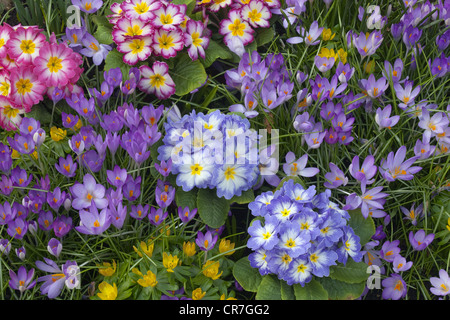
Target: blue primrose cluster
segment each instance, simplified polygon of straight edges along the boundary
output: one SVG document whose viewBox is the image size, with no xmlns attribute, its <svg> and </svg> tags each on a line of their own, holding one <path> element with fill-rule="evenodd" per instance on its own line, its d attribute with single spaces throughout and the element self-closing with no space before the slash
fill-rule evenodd
<svg viewBox="0 0 450 320">
<path fill-rule="evenodd" d="M 208 188 L 217 190 L 217 196 L 229 199 L 235 196 L 239 196 L 257 183 L 259 175 L 257 142 L 258 136 L 254 130 L 250 129 L 250 124 L 248 120 L 233 114 L 226 115 L 217 110 L 207 114 L 193 112 L 181 118 L 176 112 L 169 113 L 165 128 L 166 134 L 163 139 L 163 145 L 158 148 L 158 161 L 171 162 L 172 172 L 176 177 L 176 184 L 187 192 L 195 188 L 203 189 Z"/>
<path fill-rule="evenodd" d="M 350 257 L 356 262 L 361 262 L 363 255 L 361 249 L 360 238 L 355 234 L 353 229 L 347 224 L 350 218 L 349 213 L 330 200 L 330 189 L 316 195 L 315 185 L 306 189 L 291 179 L 285 182 L 279 190 L 265 192 L 255 198 L 255 201 L 249 204 L 250 211 L 256 218 L 248 229 L 250 236 L 247 246 L 253 251 L 249 256 L 250 264 L 253 268 L 258 268 L 261 275 L 274 274 L 281 280 L 285 280 L 289 285 L 298 284 L 302 286 L 311 281 L 314 275 L 320 278 L 330 276 L 330 266 L 335 265 L 339 262 L 345 265 Z"/>
</svg>

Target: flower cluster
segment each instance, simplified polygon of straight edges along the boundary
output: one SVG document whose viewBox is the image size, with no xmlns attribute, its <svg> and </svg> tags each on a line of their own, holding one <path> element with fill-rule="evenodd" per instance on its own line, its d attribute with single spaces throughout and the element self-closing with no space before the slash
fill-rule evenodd
<svg viewBox="0 0 450 320">
<path fill-rule="evenodd" d="M 266 28 L 270 26 L 270 19 L 272 15 L 272 10 L 280 8 L 280 0 L 271 1 L 261 0 L 252 0 L 248 1 L 232 0 L 220 1 L 202 0 L 200 6 L 205 8 L 209 11 L 216 12 L 223 8 L 228 8 L 227 19 L 220 20 L 220 26 L 219 33 L 224 36 L 224 42 L 231 50 L 240 56 L 245 52 L 244 47 L 252 42 L 254 39 L 253 35 L 256 28 Z"/>
<path fill-rule="evenodd" d="M 248 118 L 254 118 L 260 113 L 257 111 L 258 101 L 261 101 L 263 110 L 267 112 L 276 108 L 292 97 L 292 91 L 294 87 L 294 83 L 290 81 L 290 74 L 285 67 L 283 55 L 279 54 L 276 55 L 270 54 L 263 60 L 256 50 L 250 54 L 245 53 L 239 63 L 238 68 L 225 71 L 225 77 L 227 85 L 240 91 L 244 104 L 237 104 L 229 107 L 230 112 L 241 112 Z"/>
<path fill-rule="evenodd" d="M 188 47 L 188 53 L 192 60 L 196 60 L 199 56 L 205 59 L 205 50 L 209 44 L 209 36 L 211 32 L 206 28 L 206 24 L 200 21 L 193 20 L 186 15 L 187 5 L 179 5 L 164 1 L 146 0 L 127 0 L 121 3 L 114 3 L 111 5 L 112 15 L 108 16 L 109 20 L 113 25 L 112 35 L 118 51 L 124 54 L 123 61 L 130 65 L 134 65 L 140 61 L 144 61 L 151 56 L 160 56 L 164 59 L 168 59 L 176 56 L 184 47 Z"/>
<path fill-rule="evenodd" d="M 252 214 L 257 217 L 252 223 L 248 230 L 250 237 L 247 245 L 253 252 L 249 256 L 252 267 L 258 268 L 261 275 L 274 274 L 289 284 L 299 284 L 303 286 L 314 277 L 327 277 L 330 273 L 330 267 L 339 263 L 346 264 L 349 256 L 358 263 L 362 258 L 360 240 L 348 223 L 350 217 L 347 211 L 340 209 L 337 204 L 330 200 L 330 190 L 317 194 L 314 186 L 305 189 L 299 184 L 294 184 L 293 180 L 287 180 L 280 189 L 274 192 L 270 191 L 260 194 L 249 206 Z"/>
<path fill-rule="evenodd" d="M 0 75 L 0 127 L 6 130 L 15 130 L 21 122 L 22 114 L 30 112 L 32 107 L 44 99 L 45 94 L 54 101 L 63 93 L 68 93 L 77 89 L 77 82 L 82 72 L 82 57 L 63 43 L 58 43 L 54 34 L 47 40 L 41 29 L 35 26 L 26 27 L 20 26 L 11 27 L 6 23 L 0 26 L 0 64 L 2 68 Z"/>
<path fill-rule="evenodd" d="M 238 196 L 255 185 L 259 176 L 259 162 L 258 151 L 256 147 L 257 135 L 255 131 L 250 129 L 250 124 L 247 119 L 243 119 L 236 115 L 226 115 L 217 110 L 207 114 L 193 112 L 176 121 L 169 120 L 165 125 L 166 134 L 163 139 L 164 144 L 158 148 L 159 155 L 157 160 L 164 161 L 172 161 L 172 171 L 176 176 L 176 183 L 188 192 L 194 188 L 216 188 L 218 196 L 230 199 L 234 196 Z"/>
</svg>

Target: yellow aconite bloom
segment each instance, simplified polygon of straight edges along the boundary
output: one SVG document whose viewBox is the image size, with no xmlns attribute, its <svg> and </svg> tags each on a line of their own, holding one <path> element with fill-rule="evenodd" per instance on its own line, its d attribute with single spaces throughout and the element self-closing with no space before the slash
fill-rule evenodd
<svg viewBox="0 0 450 320">
<path fill-rule="evenodd" d="M 81 120 L 80 118 L 74 127 L 74 130 L 78 131 L 83 125 L 82 121 Z"/>
<path fill-rule="evenodd" d="M 134 268 L 133 267 L 132 272 L 142 277 L 142 279 L 140 279 L 136 282 L 143 287 L 154 287 L 157 285 L 158 281 L 156 281 L 156 275 L 151 271 L 149 269 L 145 275 L 140 271 L 136 268 Z"/>
<path fill-rule="evenodd" d="M 235 251 L 234 252 L 235 243 L 231 243 L 231 241 L 229 240 L 222 239 L 219 244 L 219 252 L 222 253 L 226 252 L 225 255 L 230 255 L 234 253 Z M 229 250 L 234 250 L 232 251 Z M 226 251 L 231 251 L 229 252 Z"/>
<path fill-rule="evenodd" d="M 373 60 L 370 61 L 365 63 L 364 66 L 364 71 L 368 74 L 370 74 L 374 72 L 375 68 L 375 61 Z"/>
<path fill-rule="evenodd" d="M 220 298 L 220 300 L 238 300 L 236 298 L 232 297 L 230 297 L 226 298 L 225 294 L 222 294 Z"/>
<path fill-rule="evenodd" d="M 332 30 L 330 29 L 324 28 L 322 32 L 322 39 L 325 41 L 332 40 L 334 38 L 336 34 L 334 32 L 332 35 Z"/>
<path fill-rule="evenodd" d="M 219 272 L 220 263 L 217 261 L 208 260 L 203 267 L 202 273 L 207 277 L 212 279 L 213 280 L 217 280 L 222 275 L 223 271 L 219 274 Z"/>
<path fill-rule="evenodd" d="M 104 281 L 105 282 L 100 283 L 98 287 L 98 288 L 100 292 L 96 295 L 102 300 L 114 300 L 116 299 L 118 294 L 118 290 L 116 284 L 111 285 L 108 283 Z"/>
<path fill-rule="evenodd" d="M 195 300 L 200 300 L 205 296 L 206 292 L 203 292 L 201 288 L 196 288 L 198 289 L 193 290 L 192 295 L 192 299 Z"/>
<path fill-rule="evenodd" d="M 152 239 L 149 239 L 147 244 L 143 241 L 140 242 L 140 248 L 148 257 L 152 257 L 153 252 L 154 248 L 154 244 L 152 241 Z M 141 257 L 143 257 L 142 253 L 134 246 L 133 247 L 133 248 L 137 254 Z"/>
<path fill-rule="evenodd" d="M 337 52 L 338 55 L 340 60 L 343 64 L 346 64 L 347 62 L 347 56 L 348 54 L 344 49 L 340 48 Z"/>
<path fill-rule="evenodd" d="M 53 141 L 57 142 L 62 140 L 66 137 L 67 133 L 67 131 L 60 128 L 58 128 L 54 126 L 50 130 L 50 134 Z"/>
<path fill-rule="evenodd" d="M 103 266 L 96 265 L 99 267 L 99 273 L 104 276 L 106 277 L 108 276 L 112 276 L 116 271 L 116 263 L 114 259 L 111 266 L 111 263 L 107 262 L 103 262 Z"/>
<path fill-rule="evenodd" d="M 179 259 L 177 256 L 178 255 L 171 256 L 173 255 L 168 255 L 165 251 L 163 254 L 163 264 L 165 268 L 166 268 L 168 272 L 174 272 L 173 269 L 178 265 Z"/>
<path fill-rule="evenodd" d="M 447 223 L 446 227 L 449 232 L 450 230 L 450 219 L 449 217 Z"/>
<path fill-rule="evenodd" d="M 338 54 L 333 51 L 335 50 L 331 49 L 330 49 L 323 47 L 322 46 L 321 50 L 318 55 L 321 57 L 331 58 L 332 56 L 336 61 L 338 57 Z"/>
<path fill-rule="evenodd" d="M 17 150 L 13 149 L 12 148 L 12 152 L 11 155 L 12 159 L 18 159 L 20 158 L 20 154 Z"/>
<path fill-rule="evenodd" d="M 184 252 L 185 256 L 190 257 L 194 255 L 195 255 L 196 251 L 196 246 L 195 242 L 184 242 L 183 245 L 183 254 Z"/>
</svg>

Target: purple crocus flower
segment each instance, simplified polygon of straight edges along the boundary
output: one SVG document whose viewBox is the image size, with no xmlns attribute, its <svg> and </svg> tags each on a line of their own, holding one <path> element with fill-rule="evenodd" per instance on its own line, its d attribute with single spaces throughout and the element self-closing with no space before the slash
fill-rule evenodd
<svg viewBox="0 0 450 320">
<path fill-rule="evenodd" d="M 61 292 L 65 284 L 68 284 L 66 280 L 72 276 L 72 269 L 78 269 L 76 261 L 67 261 L 60 269 L 54 261 L 50 259 L 44 258 L 44 262 L 40 261 L 36 261 L 36 267 L 42 271 L 47 272 L 51 274 L 37 278 L 37 282 L 44 282 L 41 286 L 41 293 L 47 295 L 49 299 L 53 299 L 57 297 Z"/>
<path fill-rule="evenodd" d="M 430 145 L 430 140 L 425 137 L 424 136 L 422 140 L 418 139 L 416 142 L 414 149 L 415 156 L 419 157 L 418 160 L 428 159 L 432 154 L 433 155 L 436 149 L 436 146 L 434 146 Z"/>
<path fill-rule="evenodd" d="M 103 1 L 101 0 L 72 0 L 72 4 L 78 7 L 79 7 L 80 10 L 86 13 L 94 13 L 103 6 Z"/>
<path fill-rule="evenodd" d="M 116 155 L 115 154 L 120 144 L 121 138 L 121 136 L 116 132 L 112 133 L 107 131 L 106 136 L 104 141 L 110 151 L 112 155 Z"/>
<path fill-rule="evenodd" d="M 36 280 L 33 281 L 35 270 L 34 268 L 31 268 L 28 272 L 24 266 L 20 266 L 18 270 L 17 274 L 12 270 L 10 268 L 9 273 L 10 278 L 9 285 L 13 290 L 18 290 L 22 293 L 26 290 L 32 289 L 36 284 Z"/>
<path fill-rule="evenodd" d="M 390 62 L 385 60 L 384 65 L 383 75 L 388 79 L 392 78 L 393 84 L 398 83 L 401 79 L 403 68 L 404 67 L 402 59 L 398 58 L 394 61 L 394 65 L 392 66 Z"/>
<path fill-rule="evenodd" d="M 432 75 L 438 78 L 442 77 L 446 75 L 448 71 L 448 60 L 442 53 L 441 56 L 437 57 L 431 62 L 431 59 L 429 62 L 429 67 L 430 65 Z"/>
<path fill-rule="evenodd" d="M 168 215 L 168 211 L 163 211 L 162 207 L 157 209 L 153 207 L 150 208 L 150 212 L 147 217 L 152 225 L 158 226 L 165 220 Z"/>
<path fill-rule="evenodd" d="M 57 217 L 53 223 L 53 230 L 56 236 L 60 238 L 64 237 L 73 227 L 72 218 L 68 216 L 62 215 Z"/>
<path fill-rule="evenodd" d="M 15 250 L 16 254 L 19 259 L 23 261 L 24 261 L 24 260 L 26 256 L 26 251 L 25 247 L 21 246 L 23 247 L 17 248 Z"/>
<path fill-rule="evenodd" d="M 12 165 L 12 161 L 11 154 L 12 152 L 8 146 L 0 142 L 0 171 L 4 171 L 2 172 L 7 173 L 10 171 Z"/>
<path fill-rule="evenodd" d="M 383 40 L 383 37 L 380 31 L 376 30 L 366 35 L 363 31 L 358 35 L 354 37 L 353 43 L 355 47 L 358 51 L 362 57 L 364 57 L 373 55 L 380 46 Z"/>
<path fill-rule="evenodd" d="M 78 122 L 79 121 L 79 117 L 76 115 L 68 114 L 64 112 L 62 112 L 62 123 L 64 127 L 69 129 L 74 127 Z"/>
<path fill-rule="evenodd" d="M 104 198 L 105 194 L 105 188 L 102 184 L 97 184 L 95 179 L 91 174 L 86 174 L 83 178 L 83 183 L 77 183 L 70 188 L 71 193 L 74 197 L 72 204 L 73 208 L 79 210 L 83 209 L 88 208 L 94 203 L 97 209 L 103 209 L 107 207 L 108 203 L 107 199 Z"/>
<path fill-rule="evenodd" d="M 301 36 L 292 37 L 288 39 L 287 40 L 288 43 L 295 44 L 304 42 L 307 46 L 316 45 L 321 42 L 319 41 L 321 40 L 316 40 L 321 36 L 323 29 L 323 27 L 319 27 L 318 23 L 317 21 L 313 21 L 308 32 L 303 27 L 300 31 L 299 27 L 297 30 L 300 35 Z"/>
<path fill-rule="evenodd" d="M 147 215 L 150 207 L 148 204 L 144 206 L 141 204 L 136 205 L 132 205 L 131 207 L 130 216 L 138 220 L 140 220 L 144 219 Z"/>
<path fill-rule="evenodd" d="M 445 129 L 449 124 L 449 120 L 447 114 L 443 112 L 437 112 L 432 116 L 430 116 L 430 111 L 426 108 L 422 108 L 422 114 L 419 118 L 420 120 L 418 124 L 419 127 L 425 130 L 423 135 L 424 139 L 430 140 L 429 139 L 443 133 Z"/>
<path fill-rule="evenodd" d="M 163 189 L 157 187 L 155 191 L 155 198 L 157 203 L 161 208 L 165 208 L 169 206 L 172 202 L 175 196 L 175 190 L 176 189 L 171 186 L 167 185 L 165 186 L 168 186 Z"/>
<path fill-rule="evenodd" d="M 325 57 L 315 56 L 314 61 L 315 65 L 318 69 L 320 71 L 324 73 L 330 70 L 334 65 L 335 61 L 336 61 L 334 57 L 330 57 L 330 58 Z"/>
<path fill-rule="evenodd" d="M 305 168 L 308 159 L 308 155 L 304 154 L 303 156 L 296 160 L 295 154 L 290 150 L 286 155 L 286 162 L 283 166 L 283 170 L 287 176 L 298 176 L 311 177 L 319 173 L 319 169 L 315 168 Z"/>
<path fill-rule="evenodd" d="M 9 203 L 10 202 L 5 201 L 2 205 L 0 202 L 0 225 L 5 225 L 12 221 L 16 218 L 16 212 L 14 211 Z"/>
<path fill-rule="evenodd" d="M 405 109 L 409 106 L 413 104 L 414 104 L 414 100 L 420 92 L 421 87 L 420 85 L 416 86 L 413 90 L 413 81 L 407 81 L 406 80 L 404 88 L 400 83 L 394 83 L 394 88 L 397 98 L 402 101 L 402 104 L 398 106 L 403 109 Z"/>
<path fill-rule="evenodd" d="M 428 235 L 427 236 L 425 232 L 422 228 L 414 234 L 413 231 L 410 231 L 409 236 L 409 240 L 414 250 L 419 251 L 421 251 L 425 249 L 434 239 L 435 235 L 432 233 Z"/>
<path fill-rule="evenodd" d="M 209 231 L 208 231 L 204 234 L 200 231 L 199 230 L 197 235 L 196 242 L 196 243 L 202 251 L 208 251 L 214 248 L 215 245 L 218 239 L 218 235 L 214 235 Z"/>
<path fill-rule="evenodd" d="M 172 164 L 172 159 L 169 159 L 167 162 L 163 160 L 162 160 L 160 164 L 156 163 L 154 164 L 156 169 L 163 177 L 167 177 L 171 172 Z"/>
<path fill-rule="evenodd" d="M 25 135 L 16 134 L 14 138 L 14 139 L 10 137 L 7 137 L 10 147 L 22 154 L 32 154 L 35 150 L 35 143 L 33 139 L 33 136 L 29 134 Z"/>
<path fill-rule="evenodd" d="M 8 196 L 10 195 L 13 190 L 13 185 L 12 181 L 9 176 L 3 175 L 2 176 L 0 183 L 0 192 L 5 195 Z"/>
<path fill-rule="evenodd" d="M 49 253 L 57 258 L 58 258 L 62 250 L 62 246 L 61 242 L 57 239 L 55 238 L 53 238 L 49 240 L 47 247 L 47 249 Z"/>
<path fill-rule="evenodd" d="M 401 249 L 399 248 L 400 240 L 395 240 L 391 242 L 389 241 L 385 241 L 382 246 L 380 250 L 380 257 L 386 261 L 390 263 L 394 261 L 395 257 L 400 254 Z"/>
<path fill-rule="evenodd" d="M 349 64 L 348 63 L 344 64 L 340 61 L 336 69 L 336 75 L 341 83 L 347 83 L 352 77 L 356 69 Z"/>
<path fill-rule="evenodd" d="M 8 227 L 7 232 L 10 236 L 16 239 L 22 239 L 25 234 L 26 234 L 28 229 L 28 222 L 21 218 L 17 218 L 8 223 Z"/>
<path fill-rule="evenodd" d="M 412 261 L 407 262 L 406 259 L 399 254 L 394 258 L 394 259 L 392 263 L 394 272 L 397 273 L 409 270 L 411 267 L 413 263 Z"/>
<path fill-rule="evenodd" d="M 392 274 L 391 276 L 387 278 L 382 281 L 382 284 L 384 288 L 382 294 L 382 298 L 386 300 L 390 299 L 394 300 L 398 300 L 406 296 L 407 291 L 407 287 L 406 284 L 402 278 L 401 275 L 397 274 Z"/>
<path fill-rule="evenodd" d="M 271 145 L 266 148 L 260 151 L 259 158 L 260 182 L 253 188 L 258 189 L 265 181 L 269 184 L 273 186 L 278 186 L 280 182 L 280 179 L 277 174 L 279 167 L 279 163 L 276 157 L 272 157 L 276 151 L 276 145 Z"/>
<path fill-rule="evenodd" d="M 113 225 L 118 229 L 120 230 L 123 226 L 125 220 L 127 216 L 127 207 L 123 206 L 122 202 L 119 202 L 116 206 L 113 202 L 110 195 L 107 196 L 107 197 L 109 201 L 109 207 L 110 220 Z"/>
<path fill-rule="evenodd" d="M 293 126 L 298 132 L 311 132 L 314 126 L 314 119 L 311 115 L 311 118 L 308 112 L 303 113 L 296 116 L 294 121 Z"/>
<path fill-rule="evenodd" d="M 189 207 L 185 207 L 184 210 L 182 207 L 178 207 L 178 215 L 181 221 L 185 224 L 187 223 L 194 218 L 198 210 L 197 208 L 190 210 Z"/>
<path fill-rule="evenodd" d="M 95 37 L 88 33 L 86 33 L 82 40 L 84 48 L 80 50 L 80 54 L 81 54 L 87 57 L 92 57 L 95 65 L 100 65 L 112 49 L 111 46 L 99 43 Z"/>
<path fill-rule="evenodd" d="M 416 44 L 419 41 L 422 34 L 422 30 L 412 25 L 410 25 L 404 30 L 402 39 L 408 49 L 414 48 Z"/>
<path fill-rule="evenodd" d="M 359 85 L 370 98 L 375 99 L 381 96 L 385 91 L 388 88 L 389 84 L 386 79 L 387 78 L 382 77 L 377 80 L 375 78 L 374 74 L 371 74 L 368 79 L 363 79 L 359 80 Z"/>
<path fill-rule="evenodd" d="M 117 165 L 116 164 L 113 170 L 108 170 L 106 171 L 107 175 L 107 180 L 109 184 L 117 188 L 121 188 L 125 183 L 128 177 L 127 170 L 121 168 Z"/>
<path fill-rule="evenodd" d="M 131 175 L 128 175 L 127 179 L 124 184 L 122 188 L 123 194 L 126 199 L 130 201 L 134 201 L 135 200 L 140 196 L 141 190 L 140 191 L 141 185 L 141 179 L 143 179 L 139 176 L 135 178 L 137 179 L 133 179 Z"/>
<path fill-rule="evenodd" d="M 352 127 L 355 120 L 355 118 L 350 116 L 348 118 L 345 112 L 340 112 L 334 116 L 331 122 L 332 122 L 332 126 L 336 132 L 347 132 L 351 131 L 353 127 Z"/>
<path fill-rule="evenodd" d="M 83 138 L 81 134 L 77 134 L 72 136 L 68 143 L 70 147 L 77 155 L 81 155 L 85 149 L 85 143 Z"/>
<path fill-rule="evenodd" d="M 124 124 L 121 118 L 117 113 L 116 111 L 113 111 L 108 114 L 105 114 L 103 117 L 102 122 L 100 122 L 101 127 L 107 131 L 108 132 L 116 132 L 120 131 L 123 127 Z"/>
<path fill-rule="evenodd" d="M 61 188 L 57 187 L 52 191 L 54 192 L 48 192 L 47 195 L 47 202 L 51 208 L 57 212 L 66 199 L 66 192 L 64 191 L 61 192 Z"/>
<path fill-rule="evenodd" d="M 104 78 L 107 83 L 112 87 L 115 88 L 119 86 L 122 81 L 122 79 L 123 75 L 121 70 L 120 67 L 116 67 L 118 68 L 114 68 L 107 70 L 109 71 L 104 71 Z"/>
<path fill-rule="evenodd" d="M 4 255 L 2 254 L 8 255 L 10 252 L 11 248 L 11 244 L 10 240 L 6 239 L 0 239 L 0 255 Z"/>
<path fill-rule="evenodd" d="M 74 228 L 79 232 L 85 234 L 94 235 L 98 235 L 103 233 L 107 229 L 108 229 L 111 223 L 110 216 L 106 207 L 102 209 L 99 214 L 97 207 L 94 203 L 93 199 L 89 211 L 84 210 L 80 210 L 79 214 L 81 223 L 81 225 Z"/>
<path fill-rule="evenodd" d="M 400 206 L 400 208 L 402 212 L 405 216 L 404 219 L 406 220 L 410 220 L 412 224 L 412 225 L 416 226 L 419 218 L 421 218 L 422 215 L 423 217 L 423 208 L 424 206 L 422 202 L 416 209 L 414 203 L 409 210 L 402 206 Z"/>
<path fill-rule="evenodd" d="M 434 295 L 443 296 L 450 294 L 450 278 L 448 274 L 444 269 L 440 269 L 439 272 L 439 277 L 432 277 L 430 278 L 430 282 L 432 286 L 430 290 Z"/>
<path fill-rule="evenodd" d="M 305 135 L 304 136 L 304 140 L 307 144 L 309 149 L 315 149 L 319 148 L 323 141 L 327 132 L 323 130 L 321 122 L 317 122 L 314 126 L 311 132 Z"/>
<path fill-rule="evenodd" d="M 410 167 L 419 157 L 415 156 L 405 161 L 404 161 L 406 153 L 406 146 L 402 146 L 396 151 L 395 156 L 393 151 L 388 154 L 387 159 L 382 159 L 379 169 L 380 173 L 386 180 L 391 182 L 397 179 L 402 180 L 411 180 L 415 177 L 413 175 L 421 170 L 422 168 L 418 166 Z"/>
<path fill-rule="evenodd" d="M 50 211 L 41 211 L 38 218 L 38 224 L 41 230 L 42 229 L 44 231 L 48 231 L 52 229 L 53 229 L 54 218 L 52 212 Z"/>
<path fill-rule="evenodd" d="M 375 121 L 379 126 L 381 128 L 386 128 L 390 129 L 395 125 L 397 124 L 400 118 L 401 117 L 397 115 L 390 117 L 392 109 L 391 105 L 389 103 L 384 109 L 378 108 L 376 111 L 375 117 Z"/>
<path fill-rule="evenodd" d="M 328 180 L 324 183 L 324 187 L 331 189 L 337 188 L 341 186 L 341 185 L 345 186 L 348 182 L 348 178 L 345 175 L 342 170 L 340 170 L 338 166 L 333 163 L 329 162 L 329 167 L 331 171 L 326 173 L 324 178 Z"/>
</svg>

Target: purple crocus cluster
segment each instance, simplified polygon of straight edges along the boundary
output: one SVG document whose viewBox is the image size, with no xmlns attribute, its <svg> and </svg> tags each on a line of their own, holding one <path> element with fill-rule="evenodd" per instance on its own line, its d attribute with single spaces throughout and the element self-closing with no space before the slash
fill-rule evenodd
<svg viewBox="0 0 450 320">
<path fill-rule="evenodd" d="M 290 81 L 290 74 L 287 70 L 285 65 L 283 56 L 280 54 L 269 54 L 263 60 L 257 51 L 253 51 L 251 54 L 245 53 L 239 63 L 236 69 L 227 70 L 225 73 L 226 84 L 230 87 L 238 89 L 241 94 L 244 104 L 236 104 L 229 107 L 229 111 L 242 113 L 248 118 L 255 118 L 259 113 L 259 107 L 266 112 L 274 109 L 281 105 L 292 97 L 292 92 L 294 87 L 294 83 Z M 258 105 L 261 101 L 262 105 Z"/>
</svg>

